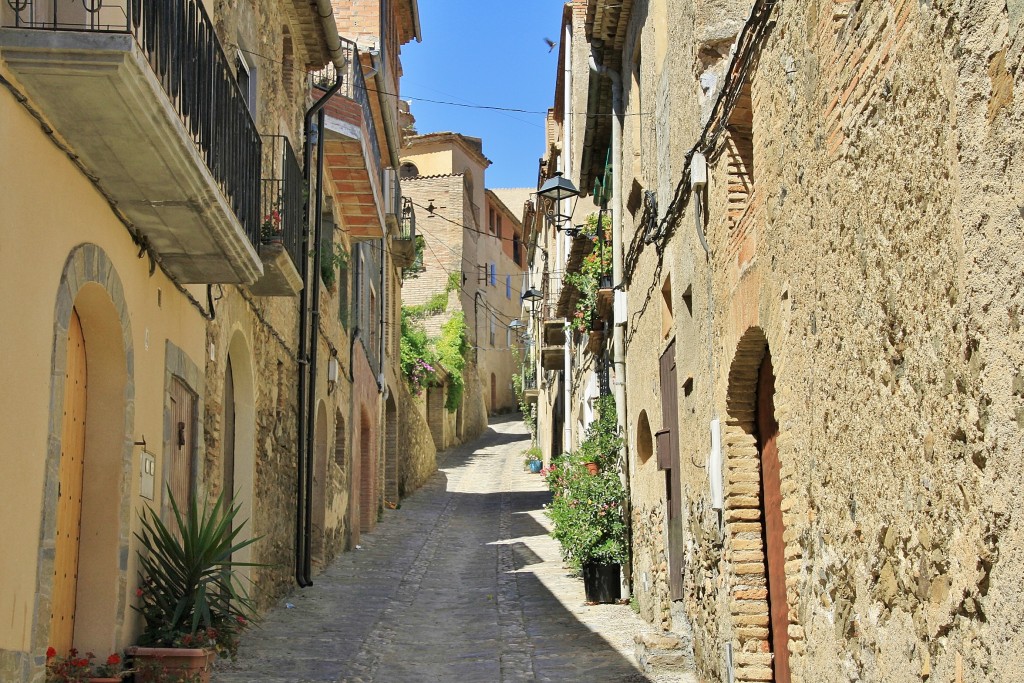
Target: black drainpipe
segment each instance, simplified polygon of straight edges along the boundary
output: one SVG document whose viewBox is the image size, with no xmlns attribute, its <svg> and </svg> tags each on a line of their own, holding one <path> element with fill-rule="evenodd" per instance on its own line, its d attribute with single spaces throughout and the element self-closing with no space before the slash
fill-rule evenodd
<svg viewBox="0 0 1024 683">
<path fill-rule="evenodd" d="M 308 386 L 307 421 L 305 460 L 305 517 L 303 577 L 306 586 L 312 585 L 311 573 L 312 531 L 312 501 L 314 464 L 315 426 L 316 413 L 314 409 L 316 398 L 316 385 L 318 361 L 318 336 L 320 316 L 320 275 L 322 260 L 321 250 L 323 221 L 322 216 L 322 198 L 318 196 L 315 208 L 312 287 L 311 334 L 308 369 L 310 380 Z M 318 114 L 317 156 L 318 160 L 317 175 L 317 187 L 322 188 L 325 113 L 321 108 Z M 323 194 L 318 189 L 318 195 Z"/>
<path fill-rule="evenodd" d="M 307 386 L 316 382 L 310 382 L 308 353 L 309 339 L 309 269 L 310 233 L 309 228 L 310 202 L 315 201 L 317 207 L 315 232 L 317 241 L 322 228 L 321 221 L 322 186 L 318 181 L 315 196 L 309 190 L 304 215 L 306 228 L 304 232 L 303 249 L 300 267 L 304 287 L 300 299 L 299 342 L 299 374 L 298 399 L 296 515 L 295 550 L 295 579 L 300 588 L 312 585 L 304 571 L 307 552 L 304 494 L 305 488 L 304 475 L 306 468 L 306 413 L 310 412 L 307 403 Z M 335 82 L 329 90 L 306 111 L 304 118 L 304 136 L 305 146 L 303 164 L 303 177 L 307 190 L 311 189 L 312 141 L 311 131 L 313 118 L 340 89 L 343 84 L 343 70 L 337 70 Z M 318 150 L 322 150 L 322 124 L 317 128 Z M 322 153 L 318 157 L 318 179 L 322 177 Z M 314 271 L 315 288 L 319 289 L 319 271 Z M 317 261 L 316 268 L 319 269 L 319 251 L 317 248 Z"/>
</svg>

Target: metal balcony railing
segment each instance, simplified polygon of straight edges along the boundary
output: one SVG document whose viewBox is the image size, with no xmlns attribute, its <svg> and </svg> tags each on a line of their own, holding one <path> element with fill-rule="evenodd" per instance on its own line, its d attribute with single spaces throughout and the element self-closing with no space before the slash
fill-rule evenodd
<svg viewBox="0 0 1024 683">
<path fill-rule="evenodd" d="M 296 155 L 287 137 L 278 135 L 263 136 L 264 157 L 261 204 L 261 241 L 266 242 L 281 240 L 296 268 L 301 270 L 301 260 L 304 256 L 301 247 L 304 207 L 303 176 Z"/>
<path fill-rule="evenodd" d="M 399 239 L 406 240 L 415 240 L 416 234 L 416 220 L 414 206 L 411 197 L 400 197 L 401 202 Z"/>
<path fill-rule="evenodd" d="M 360 60 L 358 47 L 355 42 L 339 36 L 345 60 L 345 68 L 341 76 L 343 85 L 337 94 L 359 103 L 362 111 L 362 118 L 369 138 L 369 142 L 372 152 L 373 174 L 378 180 L 380 187 L 384 188 L 384 170 L 381 164 L 381 154 L 374 120 Z M 337 71 L 332 63 L 328 66 L 312 74 L 312 86 L 325 91 L 332 87 L 336 81 Z"/>
<path fill-rule="evenodd" d="M 524 391 L 537 389 L 537 380 L 536 375 L 532 373 L 524 374 L 522 381 L 522 385 Z"/>
<path fill-rule="evenodd" d="M 240 90 L 212 23 L 200 0 L 124 0 L 120 2 L 51 0 L 6 0 L 5 26 L 40 30 L 131 34 L 157 77 L 172 106 L 251 241 L 258 242 L 261 141 L 245 98 Z"/>
</svg>

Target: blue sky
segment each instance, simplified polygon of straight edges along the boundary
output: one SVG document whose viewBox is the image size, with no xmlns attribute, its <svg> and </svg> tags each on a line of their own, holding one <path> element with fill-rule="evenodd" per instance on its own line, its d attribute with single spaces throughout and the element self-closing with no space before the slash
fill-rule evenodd
<svg viewBox="0 0 1024 683">
<path fill-rule="evenodd" d="M 559 40 L 563 0 L 419 0 L 423 43 L 412 42 L 402 47 L 403 76 L 400 96 L 410 100 L 418 132 L 454 131 L 483 139 L 484 153 L 493 162 L 486 172 L 487 187 L 531 187 L 536 184 L 537 161 L 544 151 L 544 114 L 499 112 L 426 102 L 416 98 L 521 109 L 542 112 L 552 106 L 558 47 L 551 51 L 543 39 Z"/>
</svg>

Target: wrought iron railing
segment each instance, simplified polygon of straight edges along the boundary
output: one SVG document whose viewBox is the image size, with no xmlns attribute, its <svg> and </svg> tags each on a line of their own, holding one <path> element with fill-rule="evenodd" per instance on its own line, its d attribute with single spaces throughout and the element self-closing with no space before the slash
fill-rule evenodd
<svg viewBox="0 0 1024 683">
<path fill-rule="evenodd" d="M 5 25 L 30 29 L 131 34 L 146 58 L 178 116 L 251 241 L 258 241 L 261 141 L 248 107 L 247 97 L 240 90 L 212 23 L 200 0 L 126 0 L 116 3 L 99 0 L 82 0 L 81 4 L 62 0 L 6 0 L 12 12 L 5 13 Z"/>
<path fill-rule="evenodd" d="M 280 241 L 284 245 L 297 269 L 301 268 L 302 251 L 301 246 L 304 207 L 303 176 L 296 155 L 287 137 L 278 135 L 263 136 L 264 155 L 261 204 L 261 241 L 266 242 Z"/>
<path fill-rule="evenodd" d="M 563 276 L 562 272 L 550 272 L 547 277 L 544 284 L 544 296 L 541 309 L 543 319 L 553 319 L 563 317 L 558 314 L 558 306 L 561 293 L 563 286 Z"/>
<path fill-rule="evenodd" d="M 384 187 L 384 172 L 381 162 L 381 155 L 375 123 L 369 101 L 368 92 L 361 66 L 358 47 L 355 42 L 339 36 L 345 61 L 344 71 L 341 75 L 342 85 L 336 96 L 342 96 L 352 100 L 361 105 L 362 117 L 368 136 L 372 154 L 373 174 L 378 178 L 379 186 Z M 332 63 L 328 66 L 312 74 L 312 87 L 325 91 L 335 84 L 338 72 Z"/>
<path fill-rule="evenodd" d="M 537 389 L 537 379 L 535 374 L 532 371 L 523 375 L 522 382 L 523 390 L 533 390 Z"/>
<path fill-rule="evenodd" d="M 400 229 L 398 238 L 404 240 L 414 240 L 416 236 L 416 224 L 414 206 L 411 197 L 400 197 L 401 202 L 400 219 Z"/>
</svg>

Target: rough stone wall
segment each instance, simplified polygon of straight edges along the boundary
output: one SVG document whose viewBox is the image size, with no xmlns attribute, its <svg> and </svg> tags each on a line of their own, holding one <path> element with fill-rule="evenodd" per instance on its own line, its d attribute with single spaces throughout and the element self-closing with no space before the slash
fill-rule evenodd
<svg viewBox="0 0 1024 683">
<path fill-rule="evenodd" d="M 400 455 L 398 488 L 400 497 L 405 497 L 423 485 L 437 469 L 436 450 L 425 415 L 426 409 L 424 395 L 417 397 L 412 396 L 404 385 L 397 389 L 400 416 L 399 425 L 399 451 Z"/>
<path fill-rule="evenodd" d="M 741 176 L 731 134 L 724 153 L 711 159 L 706 230 L 711 249 L 710 267 L 695 237 L 692 202 L 664 249 L 637 249 L 629 285 L 628 415 L 632 427 L 641 409 L 658 416 L 657 365 L 649 346 L 661 335 L 660 289 L 670 275 L 680 383 L 692 377 L 693 393 L 679 396 L 686 575 L 686 617 L 693 622 L 698 675 L 706 680 L 722 680 L 724 643 L 734 643 L 737 680 L 761 680 L 770 669 L 759 492 L 745 485 L 761 476 L 751 418 L 752 374 L 768 348 L 776 375 L 775 417 L 779 421 L 785 568 L 793 681 L 1011 681 L 1022 666 L 1014 605 L 1020 605 L 1020 524 L 1011 502 L 1022 481 L 1013 464 L 1021 447 L 1021 237 L 1021 106 L 1012 91 L 1020 86 L 1021 8 L 993 3 L 813 3 L 778 3 L 772 28 L 749 74 L 753 172 L 745 197 L 729 196 Z M 622 138 L 625 159 L 641 144 L 640 186 L 675 189 L 679 162 L 657 154 L 660 125 L 673 149 L 688 149 L 713 102 L 732 38 L 749 10 L 724 3 L 691 10 L 669 1 L 670 43 L 685 46 L 682 57 L 647 59 L 655 27 L 641 13 L 623 52 L 630 55 L 642 33 L 641 102 L 629 96 L 627 112 L 656 109 L 650 122 Z M 724 535 L 708 495 L 709 422 L 722 419 L 726 499 Z M 657 493 L 647 462 L 634 470 L 635 507 L 646 510 Z M 656 556 L 656 520 L 639 516 L 637 534 L 640 556 Z M 639 596 L 644 614 L 658 615 L 663 593 L 657 587 Z M 627 215 L 627 252 L 638 226 Z M 659 191 L 661 213 L 672 195 Z"/>
</svg>

